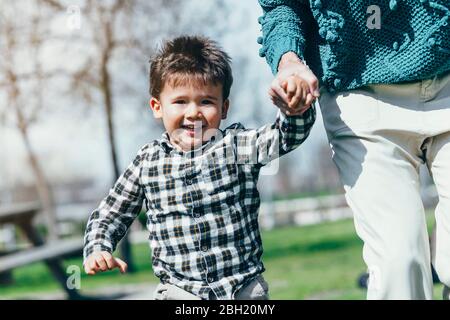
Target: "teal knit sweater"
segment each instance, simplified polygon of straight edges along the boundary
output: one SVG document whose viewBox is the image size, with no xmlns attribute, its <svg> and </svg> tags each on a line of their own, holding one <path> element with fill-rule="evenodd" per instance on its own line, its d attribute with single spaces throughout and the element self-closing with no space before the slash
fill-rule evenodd
<svg viewBox="0 0 450 320">
<path fill-rule="evenodd" d="M 330 92 L 356 88 L 371 83 L 393 83 L 424 79 L 437 75 L 450 70 L 450 0 L 272 0 L 259 0 L 264 13 L 259 19 L 263 36 L 258 38 L 258 43 L 262 44 L 259 55 L 265 57 L 275 75 L 281 55 L 289 51 L 293 51 L 306 62 L 318 78 L 321 86 L 325 86 Z M 372 4 L 378 7 L 379 11 L 374 11 Z M 379 21 L 379 28 L 376 27 L 377 17 Z"/>
</svg>

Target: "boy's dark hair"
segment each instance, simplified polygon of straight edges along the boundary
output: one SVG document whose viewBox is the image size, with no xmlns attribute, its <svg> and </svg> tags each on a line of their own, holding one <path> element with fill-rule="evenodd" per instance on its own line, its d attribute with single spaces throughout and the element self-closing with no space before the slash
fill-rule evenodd
<svg viewBox="0 0 450 320">
<path fill-rule="evenodd" d="M 228 54 L 221 49 L 216 42 L 207 38 L 199 36 L 181 36 L 165 42 L 155 56 L 150 59 L 150 94 L 154 97 L 159 99 L 162 89 L 167 82 L 172 86 L 188 83 L 196 84 L 201 83 L 206 85 L 210 83 L 223 85 L 223 100 L 228 98 L 233 80 L 230 63 L 231 59 Z"/>
</svg>

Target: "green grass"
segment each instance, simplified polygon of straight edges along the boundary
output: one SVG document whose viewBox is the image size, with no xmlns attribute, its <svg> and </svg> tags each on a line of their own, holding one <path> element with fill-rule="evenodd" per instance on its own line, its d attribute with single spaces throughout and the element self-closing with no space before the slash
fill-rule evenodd
<svg viewBox="0 0 450 320">
<path fill-rule="evenodd" d="M 270 285 L 272 299 L 291 299 L 322 298 L 319 296 L 339 292 L 357 292 L 362 299 L 365 294 L 364 290 L 359 290 L 356 285 L 357 277 L 366 269 L 361 258 L 362 242 L 355 236 L 352 222 L 349 220 L 306 227 L 301 228 L 293 227 L 274 230 L 265 233 L 263 239 L 265 247 L 264 260 L 266 271 L 265 276 Z"/>
<path fill-rule="evenodd" d="M 357 280 L 360 274 L 366 270 L 362 258 L 362 242 L 356 237 L 352 220 L 342 220 L 342 221 L 302 227 L 289 227 L 266 231 L 262 233 L 264 248 L 263 262 L 266 268 L 264 275 L 270 286 L 270 295 L 272 299 L 365 299 L 366 291 L 357 287 Z M 121 275 L 118 271 L 107 272 L 92 276 L 82 275 L 81 281 L 83 290 L 123 283 L 157 283 L 157 278 L 152 274 L 149 249 L 147 244 L 140 244 L 132 247 L 137 273 Z M 61 290 L 43 263 L 39 263 L 16 269 L 13 273 L 15 284 L 11 286 L 0 287 L 0 299 L 8 299 L 26 296 L 40 292 L 48 292 Z M 81 267 L 81 258 L 64 261 L 66 266 L 75 264 Z M 435 299 L 440 297 L 441 285 L 435 285 Z M 432 215 L 429 219 L 430 227 L 432 224 Z"/>
<path fill-rule="evenodd" d="M 312 192 L 289 193 L 287 194 L 278 194 L 274 195 L 273 200 L 272 198 L 273 201 L 284 200 L 301 199 L 304 198 L 316 197 L 320 197 L 334 195 L 341 193 L 342 191 L 341 189 L 333 190 L 329 189 L 331 190 L 324 190 Z"/>
</svg>

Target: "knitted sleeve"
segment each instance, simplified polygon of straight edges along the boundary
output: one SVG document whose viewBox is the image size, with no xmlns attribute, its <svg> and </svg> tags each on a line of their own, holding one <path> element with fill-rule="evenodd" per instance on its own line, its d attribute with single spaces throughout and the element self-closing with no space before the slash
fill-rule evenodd
<svg viewBox="0 0 450 320">
<path fill-rule="evenodd" d="M 284 53 L 291 51 L 295 52 L 301 59 L 304 59 L 305 37 L 308 22 L 311 14 L 308 0 L 259 0 L 259 3 L 263 10 L 263 14 L 258 20 L 262 27 L 262 37 L 258 37 L 258 43 L 263 44 L 259 53 L 261 57 L 265 57 L 271 69 L 273 74 L 277 74 L 279 61 Z"/>
</svg>

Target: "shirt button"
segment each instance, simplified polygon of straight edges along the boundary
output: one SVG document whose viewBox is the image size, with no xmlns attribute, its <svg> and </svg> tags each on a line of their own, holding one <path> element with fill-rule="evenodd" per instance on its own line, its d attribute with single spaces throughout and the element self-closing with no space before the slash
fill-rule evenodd
<svg viewBox="0 0 450 320">
<path fill-rule="evenodd" d="M 208 277 L 208 281 L 211 282 L 215 281 L 214 280 L 214 278 L 212 277 Z"/>
<path fill-rule="evenodd" d="M 193 182 L 189 179 L 186 179 L 185 181 L 187 185 L 191 185 L 192 183 Z"/>
<path fill-rule="evenodd" d="M 200 213 L 195 213 L 194 216 L 195 218 L 199 218 L 200 217 Z"/>
<path fill-rule="evenodd" d="M 208 252 L 208 247 L 206 246 L 202 246 L 202 251 L 206 252 L 207 250 Z"/>
</svg>

